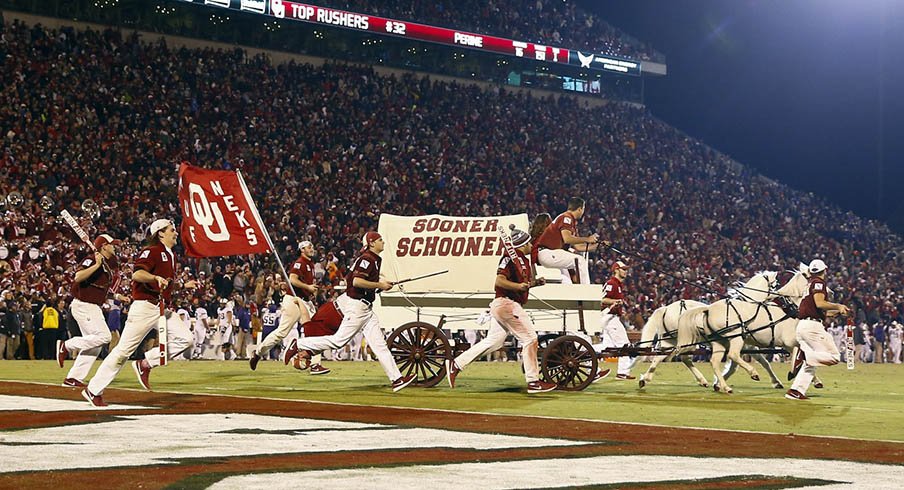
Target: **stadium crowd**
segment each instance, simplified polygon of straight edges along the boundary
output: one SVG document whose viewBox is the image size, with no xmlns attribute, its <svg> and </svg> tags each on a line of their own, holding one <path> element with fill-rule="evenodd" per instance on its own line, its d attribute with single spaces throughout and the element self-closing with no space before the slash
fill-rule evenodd
<svg viewBox="0 0 904 490">
<path fill-rule="evenodd" d="M 31 329 L 40 355 L 51 330 L 48 308 L 56 309 L 58 327 L 65 319 L 68 285 L 78 261 L 89 252 L 66 226 L 53 217 L 63 207 L 81 217 L 90 234 L 108 233 L 127 242 L 119 252 L 126 268 L 145 233 L 142 227 L 161 216 L 177 218 L 176 169 L 180 160 L 211 168 L 233 168 L 240 164 L 284 261 L 296 259 L 298 242 L 307 238 L 319 247 L 317 275 L 325 301 L 333 292 L 366 230 L 374 228 L 380 213 L 471 215 L 560 213 L 572 194 L 587 198 L 587 214 L 578 229 L 616 243 L 622 249 L 656 261 L 657 265 L 602 249 L 591 257 L 593 281 L 603 283 L 613 260 L 630 260 L 628 321 L 638 327 L 654 308 L 684 297 L 710 301 L 715 297 L 662 273 L 666 271 L 720 292 L 760 270 L 785 270 L 818 256 L 826 261 L 836 301 L 851 305 L 870 334 L 902 320 L 902 240 L 884 225 L 841 210 L 817 196 L 796 191 L 761 176 L 650 116 L 644 109 L 615 103 L 593 109 L 570 97 L 551 98 L 406 76 L 379 76 L 368 67 L 328 64 L 321 67 L 291 64 L 272 66 L 264 57 L 249 58 L 241 51 L 171 49 L 161 42 L 147 44 L 117 31 L 54 30 L 3 23 L 0 45 L 0 195 L 21 194 L 22 205 L 6 198 L 0 229 L 4 337 L 10 328 Z M 186 262 L 183 277 L 200 278 L 205 286 L 177 299 L 189 311 L 194 302 L 215 311 L 221 298 L 262 307 L 281 295 L 278 277 L 268 257 L 252 256 Z M 100 217 L 92 221 L 80 208 L 86 198 L 101 205 Z M 50 212 L 38 204 L 45 195 L 54 201 Z"/>
<path fill-rule="evenodd" d="M 315 4 L 338 9 L 464 30 L 481 34 L 493 35 L 550 46 L 584 50 L 590 52 L 665 63 L 664 56 L 648 45 L 630 37 L 583 8 L 574 1 L 552 0 L 462 0 L 453 2 L 414 0 L 389 2 L 369 0 L 319 0 Z"/>
</svg>

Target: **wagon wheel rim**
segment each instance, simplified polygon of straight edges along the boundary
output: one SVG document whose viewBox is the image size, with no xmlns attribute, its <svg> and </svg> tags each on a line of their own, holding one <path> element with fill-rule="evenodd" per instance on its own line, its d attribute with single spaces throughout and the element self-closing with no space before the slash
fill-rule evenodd
<svg viewBox="0 0 904 490">
<path fill-rule="evenodd" d="M 576 391 L 583 390 L 592 383 L 598 366 L 598 361 L 591 345 L 584 339 L 574 336 L 563 336 L 551 342 L 544 353 L 542 364 L 542 373 L 545 379 L 558 385 L 560 390 L 569 391 Z"/>
<path fill-rule="evenodd" d="M 431 325 L 421 322 L 413 322 L 401 326 L 392 332 L 387 339 L 387 344 L 397 366 L 403 376 L 414 375 L 415 379 L 411 386 L 428 387 L 438 384 L 445 376 L 445 361 L 451 355 L 451 347 L 447 338 L 441 330 Z"/>
</svg>

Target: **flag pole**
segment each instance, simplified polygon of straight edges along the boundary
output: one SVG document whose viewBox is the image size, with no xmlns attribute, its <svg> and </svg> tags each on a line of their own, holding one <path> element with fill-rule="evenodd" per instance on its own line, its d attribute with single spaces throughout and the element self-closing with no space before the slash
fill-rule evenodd
<svg viewBox="0 0 904 490">
<path fill-rule="evenodd" d="M 285 269 L 277 250 L 276 250 L 268 231 L 261 217 L 243 178 L 240 168 L 236 168 L 236 173 L 240 184 L 246 199 L 249 205 L 253 215 L 261 229 L 268 244 L 278 264 L 281 273 L 288 287 L 290 294 L 297 297 L 288 275 Z"/>
</svg>

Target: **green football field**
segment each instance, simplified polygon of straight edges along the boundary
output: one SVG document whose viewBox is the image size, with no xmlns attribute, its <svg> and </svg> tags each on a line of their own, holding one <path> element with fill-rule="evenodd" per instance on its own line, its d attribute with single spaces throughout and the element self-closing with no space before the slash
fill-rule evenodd
<svg viewBox="0 0 904 490">
<path fill-rule="evenodd" d="M 409 388 L 394 394 L 388 388 L 388 382 L 377 362 L 326 362 L 334 371 L 328 375 L 315 377 L 271 361 L 262 362 L 257 371 L 252 373 L 244 361 L 178 361 L 152 372 L 151 385 L 157 392 L 196 393 L 347 403 L 351 404 L 439 409 L 462 411 L 600 420 L 676 426 L 835 436 L 863 439 L 904 441 L 904 369 L 901 365 L 859 365 L 851 372 L 843 365 L 820 369 L 818 373 L 825 383 L 825 389 L 809 389 L 809 401 L 791 401 L 783 398 L 784 390 L 773 389 L 767 380 L 756 382 L 739 373 L 732 378 L 734 394 L 726 395 L 696 386 L 687 370 L 677 363 L 659 367 L 656 379 L 643 390 L 639 390 L 636 381 L 617 381 L 611 376 L 581 392 L 556 392 L 527 396 L 519 363 L 475 363 L 459 375 L 456 389 L 450 389 L 445 381 L 433 388 Z M 58 384 L 67 372 L 51 361 L 0 361 L 0 380 Z M 126 366 L 110 388 L 140 389 L 131 368 Z M 783 381 L 788 369 L 786 364 L 775 364 L 774 369 Z M 640 362 L 633 372 L 640 374 L 648 365 Z M 705 375 L 711 372 L 707 364 L 699 366 Z M 104 397 L 115 404 L 115 391 Z"/>
</svg>

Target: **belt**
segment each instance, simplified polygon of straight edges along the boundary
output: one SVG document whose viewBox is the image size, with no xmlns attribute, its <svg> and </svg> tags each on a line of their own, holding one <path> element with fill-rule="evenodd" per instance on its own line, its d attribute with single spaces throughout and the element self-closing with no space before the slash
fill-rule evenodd
<svg viewBox="0 0 904 490">
<path fill-rule="evenodd" d="M 372 307 L 372 302 L 366 299 L 362 298 L 358 300 L 363 303 L 369 307 Z"/>
</svg>

